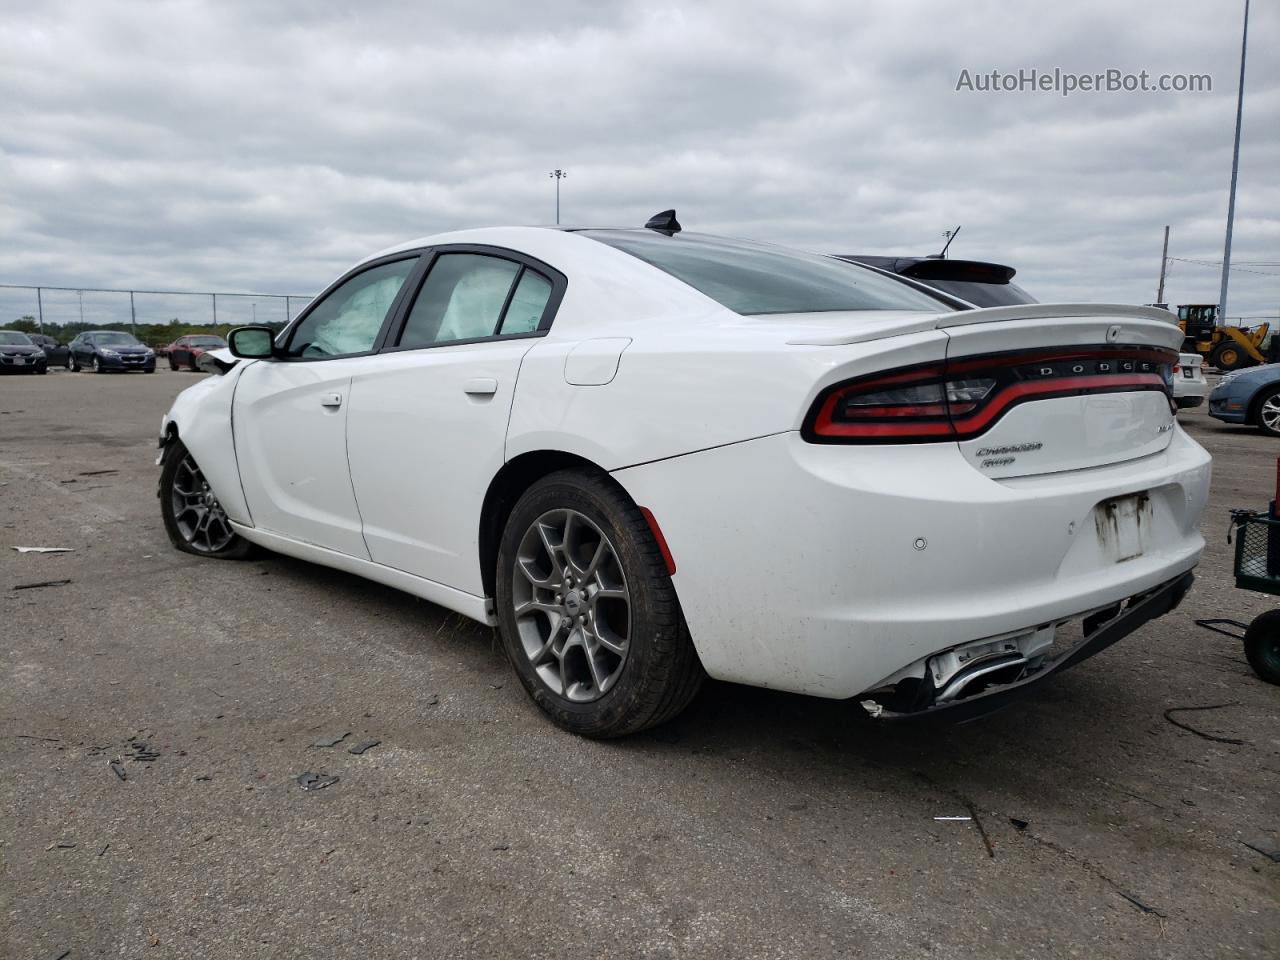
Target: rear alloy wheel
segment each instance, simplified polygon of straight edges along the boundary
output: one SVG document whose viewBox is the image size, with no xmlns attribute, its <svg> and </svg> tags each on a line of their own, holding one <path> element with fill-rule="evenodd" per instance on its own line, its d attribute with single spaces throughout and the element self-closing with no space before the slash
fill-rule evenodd
<svg viewBox="0 0 1280 960">
<path fill-rule="evenodd" d="M 1271 436 L 1280 437 L 1280 389 L 1274 389 L 1260 398 L 1257 405 L 1256 421 L 1261 431 Z"/>
<path fill-rule="evenodd" d="M 513 510 L 502 537 L 497 568 L 497 610 L 506 653 L 520 680 L 536 703 L 562 728 L 596 739 L 623 736 L 665 721 L 683 709 L 695 695 L 704 677 L 661 554 L 642 513 L 610 478 L 579 471 L 563 471 L 539 480 L 523 495 Z"/>
<path fill-rule="evenodd" d="M 214 495 L 197 463 L 180 441 L 174 441 L 174 447 L 168 453 L 161 475 L 159 493 L 164 524 L 171 541 L 179 550 L 197 555 L 222 559 L 242 559 L 250 553 L 252 545 L 233 530 L 225 512 Z"/>
</svg>

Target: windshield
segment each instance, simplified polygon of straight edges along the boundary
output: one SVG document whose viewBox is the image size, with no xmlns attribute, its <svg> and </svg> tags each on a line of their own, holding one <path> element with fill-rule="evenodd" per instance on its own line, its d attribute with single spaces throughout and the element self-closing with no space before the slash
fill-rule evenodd
<svg viewBox="0 0 1280 960">
<path fill-rule="evenodd" d="M 15 331 L 0 331 L 0 344 L 9 345 L 17 345 L 28 346 L 32 345 L 32 341 L 23 333 Z"/>
<path fill-rule="evenodd" d="M 842 311 L 896 310 L 940 312 L 949 309 L 937 299 L 869 269 L 824 256 L 756 242 L 685 233 L 670 237 L 647 230 L 588 230 L 581 233 L 634 256 L 675 277 L 736 313 L 745 315 Z"/>
<path fill-rule="evenodd" d="M 138 340 L 128 333 L 119 332 L 95 333 L 92 338 L 96 344 L 112 346 L 125 345 L 140 345 Z"/>
</svg>

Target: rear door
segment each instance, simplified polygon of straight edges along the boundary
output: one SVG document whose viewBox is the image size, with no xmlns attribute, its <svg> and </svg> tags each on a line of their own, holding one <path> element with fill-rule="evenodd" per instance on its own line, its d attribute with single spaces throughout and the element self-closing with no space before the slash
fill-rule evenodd
<svg viewBox="0 0 1280 960">
<path fill-rule="evenodd" d="M 233 407 L 235 447 L 244 492 L 255 527 L 355 557 L 368 559 L 347 462 L 346 440 L 350 378 L 362 359 L 373 353 L 398 306 L 407 280 L 419 265 L 417 254 L 389 258 L 361 268 L 319 298 L 289 331 L 280 359 L 250 363 L 238 380 Z"/>
<path fill-rule="evenodd" d="M 962 453 L 977 470 L 995 479 L 1087 468 L 1139 458 L 1162 451 L 1172 439 L 1174 427 L 1171 380 L 1181 334 L 1164 311 L 1135 307 L 1048 304 L 966 311 L 944 317 L 938 326 L 948 334 L 947 370 L 952 414 Z"/>
<path fill-rule="evenodd" d="M 518 371 L 525 353 L 548 328 L 567 281 L 549 266 L 505 249 L 473 246 L 438 247 L 427 275 L 405 309 L 403 323 L 389 334 L 382 353 L 359 361 L 350 385 L 351 401 L 347 434 L 352 483 L 363 520 L 364 537 L 374 561 L 478 596 L 483 593 L 478 551 L 480 512 L 489 483 L 505 462 L 505 438 Z"/>
</svg>

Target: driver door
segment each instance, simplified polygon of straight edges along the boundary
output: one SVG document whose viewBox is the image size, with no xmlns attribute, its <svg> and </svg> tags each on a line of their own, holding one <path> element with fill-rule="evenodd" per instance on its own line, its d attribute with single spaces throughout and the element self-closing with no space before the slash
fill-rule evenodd
<svg viewBox="0 0 1280 960">
<path fill-rule="evenodd" d="M 350 478 L 346 446 L 347 413 L 351 376 L 356 364 L 375 351 L 384 327 L 398 308 L 406 281 L 419 265 L 417 253 L 387 259 L 360 269 L 319 298 L 291 329 L 279 359 L 252 362 L 237 383 L 233 406 L 234 440 L 243 489 L 256 528 L 362 559 L 369 559 Z"/>
</svg>

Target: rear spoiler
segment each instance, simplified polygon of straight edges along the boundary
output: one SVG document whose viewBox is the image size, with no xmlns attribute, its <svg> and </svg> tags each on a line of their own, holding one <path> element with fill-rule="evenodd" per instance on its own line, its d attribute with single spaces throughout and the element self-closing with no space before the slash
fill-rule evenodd
<svg viewBox="0 0 1280 960">
<path fill-rule="evenodd" d="M 851 328 L 848 332 L 827 336 L 803 337 L 787 341 L 789 345 L 834 346 L 874 341 L 889 336 L 993 322 L 1080 317 L 1112 317 L 1159 322 L 1177 327 L 1177 318 L 1169 311 L 1152 307 L 1117 304 L 1066 303 L 1062 304 L 1022 304 L 957 311 L 933 315 L 923 313 L 918 319 L 904 320 L 901 313 L 890 319 L 872 320 Z"/>
</svg>

